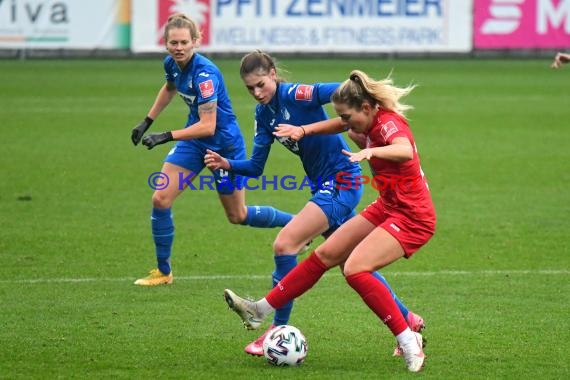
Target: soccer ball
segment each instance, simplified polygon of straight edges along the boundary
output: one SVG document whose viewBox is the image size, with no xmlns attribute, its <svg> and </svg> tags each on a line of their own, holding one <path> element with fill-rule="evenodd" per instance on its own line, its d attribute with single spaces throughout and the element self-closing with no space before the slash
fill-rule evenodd
<svg viewBox="0 0 570 380">
<path fill-rule="evenodd" d="M 264 340 L 263 345 L 263 352 L 265 357 L 270 364 L 277 366 L 295 366 L 300 365 L 304 361 L 307 354 L 308 348 L 306 339 L 299 329 L 290 325 L 281 325 L 276 327 L 269 331 Z"/>
</svg>

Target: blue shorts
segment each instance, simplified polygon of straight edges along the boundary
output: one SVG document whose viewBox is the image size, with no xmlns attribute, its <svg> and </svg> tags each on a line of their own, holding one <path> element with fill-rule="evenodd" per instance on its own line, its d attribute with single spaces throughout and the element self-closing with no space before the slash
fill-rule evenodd
<svg viewBox="0 0 570 380">
<path fill-rule="evenodd" d="M 328 219 L 329 229 L 322 235 L 327 237 L 349 219 L 356 215 L 355 210 L 363 194 L 363 186 L 351 186 L 347 189 L 337 186 L 334 180 L 329 180 L 321 184 L 310 200 L 322 209 Z"/>
<path fill-rule="evenodd" d="M 235 139 L 233 144 L 221 149 L 217 149 L 206 146 L 197 140 L 182 141 L 178 141 L 165 158 L 164 161 L 184 168 L 192 172 L 197 176 L 205 167 L 204 158 L 207 149 L 215 151 L 225 158 L 236 160 L 247 160 L 244 139 L 240 136 Z M 243 177 L 223 169 L 219 169 L 214 171 L 211 171 L 215 180 L 216 189 L 219 194 L 227 195 L 232 194 L 234 190 L 243 188 Z"/>
</svg>

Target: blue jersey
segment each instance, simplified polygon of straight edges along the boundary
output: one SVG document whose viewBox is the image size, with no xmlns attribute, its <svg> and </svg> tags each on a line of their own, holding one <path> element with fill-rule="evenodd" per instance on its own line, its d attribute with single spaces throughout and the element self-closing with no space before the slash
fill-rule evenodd
<svg viewBox="0 0 570 380">
<path fill-rule="evenodd" d="M 311 85 L 292 83 L 279 83 L 275 95 L 269 104 L 264 105 L 258 104 L 256 108 L 255 117 L 256 126 L 252 156 L 249 160 L 229 160 L 232 170 L 240 174 L 255 177 L 262 175 L 272 142 L 276 139 L 291 152 L 299 156 L 305 171 L 312 183 L 316 185 L 327 179 L 334 179 L 338 172 L 347 172 L 357 175 L 361 173 L 360 164 L 349 162 L 348 157 L 341 153 L 341 149 L 350 150 L 348 146 L 340 134 L 307 136 L 296 142 L 289 138 L 279 138 L 272 135 L 276 126 L 281 123 L 299 126 L 321 121 L 328 118 L 323 106 L 330 102 L 330 97 L 340 83 L 318 83 Z"/>
<path fill-rule="evenodd" d="M 204 103 L 216 101 L 217 105 L 216 130 L 214 135 L 195 140 L 211 150 L 219 150 L 232 144 L 236 139 L 240 139 L 241 134 L 221 72 L 213 62 L 198 53 L 194 53 L 186 68 L 182 72 L 171 56 L 167 56 L 164 60 L 164 68 L 166 75 L 166 81 L 174 83 L 179 94 L 189 108 L 189 113 L 186 128 L 199 121 L 198 106 Z"/>
</svg>

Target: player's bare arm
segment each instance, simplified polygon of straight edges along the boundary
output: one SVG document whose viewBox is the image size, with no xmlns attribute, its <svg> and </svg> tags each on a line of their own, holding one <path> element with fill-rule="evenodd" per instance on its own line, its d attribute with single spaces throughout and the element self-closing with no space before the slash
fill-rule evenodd
<svg viewBox="0 0 570 380">
<path fill-rule="evenodd" d="M 149 149 L 151 149 L 157 145 L 163 144 L 175 140 L 188 140 L 202 138 L 211 136 L 215 134 L 216 126 L 216 118 L 217 102 L 213 101 L 199 105 L 198 110 L 200 120 L 189 127 L 182 129 L 160 133 L 156 133 L 150 134 L 143 138 L 142 143 Z"/>
<path fill-rule="evenodd" d="M 290 137 L 292 140 L 297 141 L 301 140 L 306 135 L 306 131 L 304 130 L 304 126 L 297 126 L 289 124 L 279 124 L 275 129 L 273 134 L 278 137 Z"/>
<path fill-rule="evenodd" d="M 166 107 L 176 95 L 176 88 L 174 82 L 166 82 L 161 88 L 158 93 L 155 101 L 148 114 L 149 117 L 155 120 L 158 116 Z"/>
<path fill-rule="evenodd" d="M 172 131 L 173 140 L 187 140 L 212 136 L 214 135 L 216 128 L 217 102 L 213 101 L 202 104 L 198 106 L 198 112 L 200 120 L 189 128 Z"/>
<path fill-rule="evenodd" d="M 383 147 L 367 148 L 355 153 L 343 150 L 343 154 L 348 155 L 350 162 L 359 162 L 363 160 L 369 160 L 374 157 L 396 162 L 404 162 L 413 159 L 413 148 L 408 138 L 404 137 L 398 137 L 393 140 L 391 144 Z"/>
<path fill-rule="evenodd" d="M 339 118 L 330 119 L 321 121 L 310 124 L 299 126 L 295 126 L 287 124 L 279 124 L 275 129 L 274 135 L 278 137 L 291 137 L 294 141 L 298 141 L 306 136 L 316 134 L 334 134 L 343 132 L 347 130 L 346 124 Z"/>
</svg>

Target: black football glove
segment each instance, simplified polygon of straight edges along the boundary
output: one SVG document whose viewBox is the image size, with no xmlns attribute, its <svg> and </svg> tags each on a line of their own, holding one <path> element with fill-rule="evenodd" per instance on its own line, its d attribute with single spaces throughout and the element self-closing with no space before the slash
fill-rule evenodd
<svg viewBox="0 0 570 380">
<path fill-rule="evenodd" d="M 147 116 L 141 123 L 132 130 L 131 139 L 133 143 L 135 146 L 139 143 L 142 138 L 144 134 L 150 127 L 154 120 Z"/>
<path fill-rule="evenodd" d="M 174 140 L 171 132 L 166 132 L 162 133 L 153 133 L 148 135 L 143 138 L 142 143 L 144 145 L 150 150 L 155 146 Z"/>
</svg>

